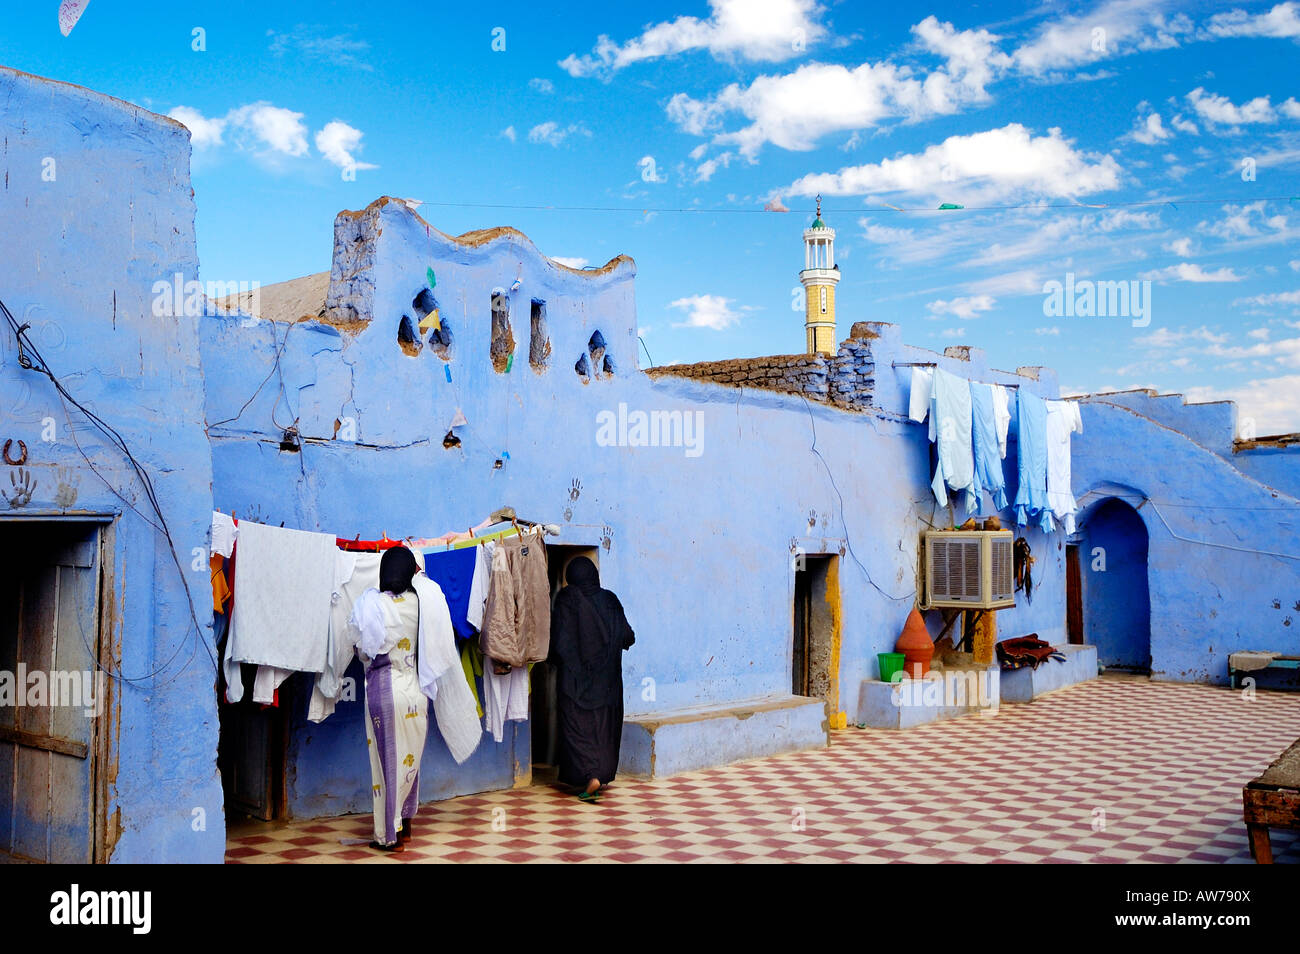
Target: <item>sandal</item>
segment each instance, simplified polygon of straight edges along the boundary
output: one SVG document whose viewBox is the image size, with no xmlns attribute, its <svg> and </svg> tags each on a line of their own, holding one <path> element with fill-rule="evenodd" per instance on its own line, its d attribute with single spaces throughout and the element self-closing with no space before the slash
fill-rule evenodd
<svg viewBox="0 0 1300 954">
<path fill-rule="evenodd" d="M 593 803 L 598 802 L 600 798 L 600 791 L 590 792 L 584 790 L 578 794 L 578 798 L 583 801 Z"/>
<path fill-rule="evenodd" d="M 383 845 L 376 841 L 370 841 L 369 847 L 376 850 L 385 852 L 394 853 L 404 852 L 405 846 L 403 842 L 400 839 L 391 845 Z"/>
</svg>

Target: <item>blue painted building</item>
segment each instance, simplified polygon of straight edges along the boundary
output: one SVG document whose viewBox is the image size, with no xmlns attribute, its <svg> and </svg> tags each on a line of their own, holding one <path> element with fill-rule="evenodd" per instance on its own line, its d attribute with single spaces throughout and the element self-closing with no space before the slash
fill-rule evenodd
<svg viewBox="0 0 1300 954">
<path fill-rule="evenodd" d="M 553 261 L 509 227 L 445 236 L 403 201 L 385 198 L 336 218 L 331 271 L 229 298 L 230 313 L 156 313 L 157 282 L 197 278 L 186 131 L 172 122 L 93 93 L 2 71 L 8 186 L 0 201 L 6 223 L 0 294 L 74 397 L 114 426 L 153 484 L 170 543 L 131 463 L 74 408 L 65 415 L 49 381 L 18 365 L 13 332 L 0 328 L 0 439 L 25 439 L 36 484 L 30 499 L 0 507 L 0 527 L 74 525 L 99 546 L 97 624 L 113 686 L 109 712 L 92 731 L 90 785 L 78 810 L 97 820 L 88 844 L 96 859 L 221 861 L 225 826 L 218 749 L 231 786 L 273 815 L 304 817 L 370 810 L 369 776 L 358 700 L 317 725 L 305 719 L 309 676 L 292 677 L 275 714 L 233 720 L 216 699 L 206 554 L 208 518 L 213 506 L 245 519 L 360 538 L 426 536 L 476 524 L 502 504 L 562 530 L 548 541 L 553 573 L 578 552 L 592 555 L 624 605 L 638 641 L 625 658 L 624 772 L 660 774 L 826 743 L 829 730 L 864 720 L 878 653 L 891 649 L 916 598 L 921 534 L 967 519 L 934 503 L 927 428 L 906 418 L 911 363 L 934 363 L 964 377 L 1060 396 L 1055 373 L 1043 367 L 999 372 L 973 347 L 934 353 L 905 345 L 896 326 L 858 321 L 835 350 L 649 369 L 639 362 L 633 261 L 621 255 L 601 268 L 575 270 Z M 1155 678 L 1226 683 L 1226 653 L 1240 647 L 1297 651 L 1286 607 L 1300 600 L 1300 504 L 1286 463 L 1245 464 L 1252 451 L 1233 444 L 1234 409 L 1143 395 L 1100 395 L 1083 399 L 1084 433 L 1075 437 L 1074 486 L 1082 508 L 1077 535 L 1023 530 L 1035 557 L 1035 598 L 998 613 L 998 632 L 1067 643 L 1067 592 L 1076 565 L 1084 637 L 1112 660 L 1150 668 Z M 529 784 L 548 754 L 546 687 L 536 686 L 533 721 L 509 724 L 502 744 L 486 738 L 467 763 L 457 766 L 431 731 L 421 780 L 423 799 Z M 0 722 L 0 772 L 16 770 L 38 732 Z M 82 550 L 47 561 L 72 573 L 89 570 Z M 40 181 L 44 157 L 57 158 L 58 180 Z M 60 439 L 41 441 L 45 418 L 55 417 Z M 1014 498 L 1015 446 L 1005 461 Z M 79 132 L 88 121 L 98 131 L 92 147 Z M 1095 548 L 1106 552 L 1105 571 L 1092 569 Z M 46 730 L 44 752 L 64 736 Z"/>
</svg>

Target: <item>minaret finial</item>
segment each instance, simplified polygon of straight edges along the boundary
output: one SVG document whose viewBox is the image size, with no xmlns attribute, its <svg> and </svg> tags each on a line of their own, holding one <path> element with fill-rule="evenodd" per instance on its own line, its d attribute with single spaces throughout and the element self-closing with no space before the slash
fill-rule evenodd
<svg viewBox="0 0 1300 954">
<path fill-rule="evenodd" d="M 819 193 L 816 197 L 816 216 L 819 220 L 821 216 L 820 208 L 821 206 L 821 197 Z"/>
</svg>

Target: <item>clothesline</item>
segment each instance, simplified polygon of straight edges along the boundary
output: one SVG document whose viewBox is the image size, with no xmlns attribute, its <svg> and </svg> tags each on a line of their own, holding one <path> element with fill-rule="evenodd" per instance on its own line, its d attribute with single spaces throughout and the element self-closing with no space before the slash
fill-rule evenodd
<svg viewBox="0 0 1300 954">
<path fill-rule="evenodd" d="M 939 367 L 938 362 L 891 362 L 891 367 L 895 368 L 908 367 Z M 1015 389 L 1021 386 L 1018 384 L 1005 384 L 998 382 L 992 382 L 998 384 L 1002 387 Z"/>
</svg>

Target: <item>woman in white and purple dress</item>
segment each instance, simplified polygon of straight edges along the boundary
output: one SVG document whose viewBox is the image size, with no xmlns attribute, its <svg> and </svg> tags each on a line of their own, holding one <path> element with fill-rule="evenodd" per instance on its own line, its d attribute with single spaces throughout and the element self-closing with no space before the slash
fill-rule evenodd
<svg viewBox="0 0 1300 954">
<path fill-rule="evenodd" d="M 352 619 L 359 632 L 357 650 L 365 668 L 366 735 L 372 778 L 374 834 L 373 849 L 401 852 L 411 837 L 411 820 L 418 811 L 420 764 L 428 729 L 428 700 L 420 685 L 417 664 L 419 601 L 411 582 L 419 569 L 413 553 L 404 546 L 386 551 L 381 559 L 379 590 L 368 590 L 357 602 Z"/>
</svg>

